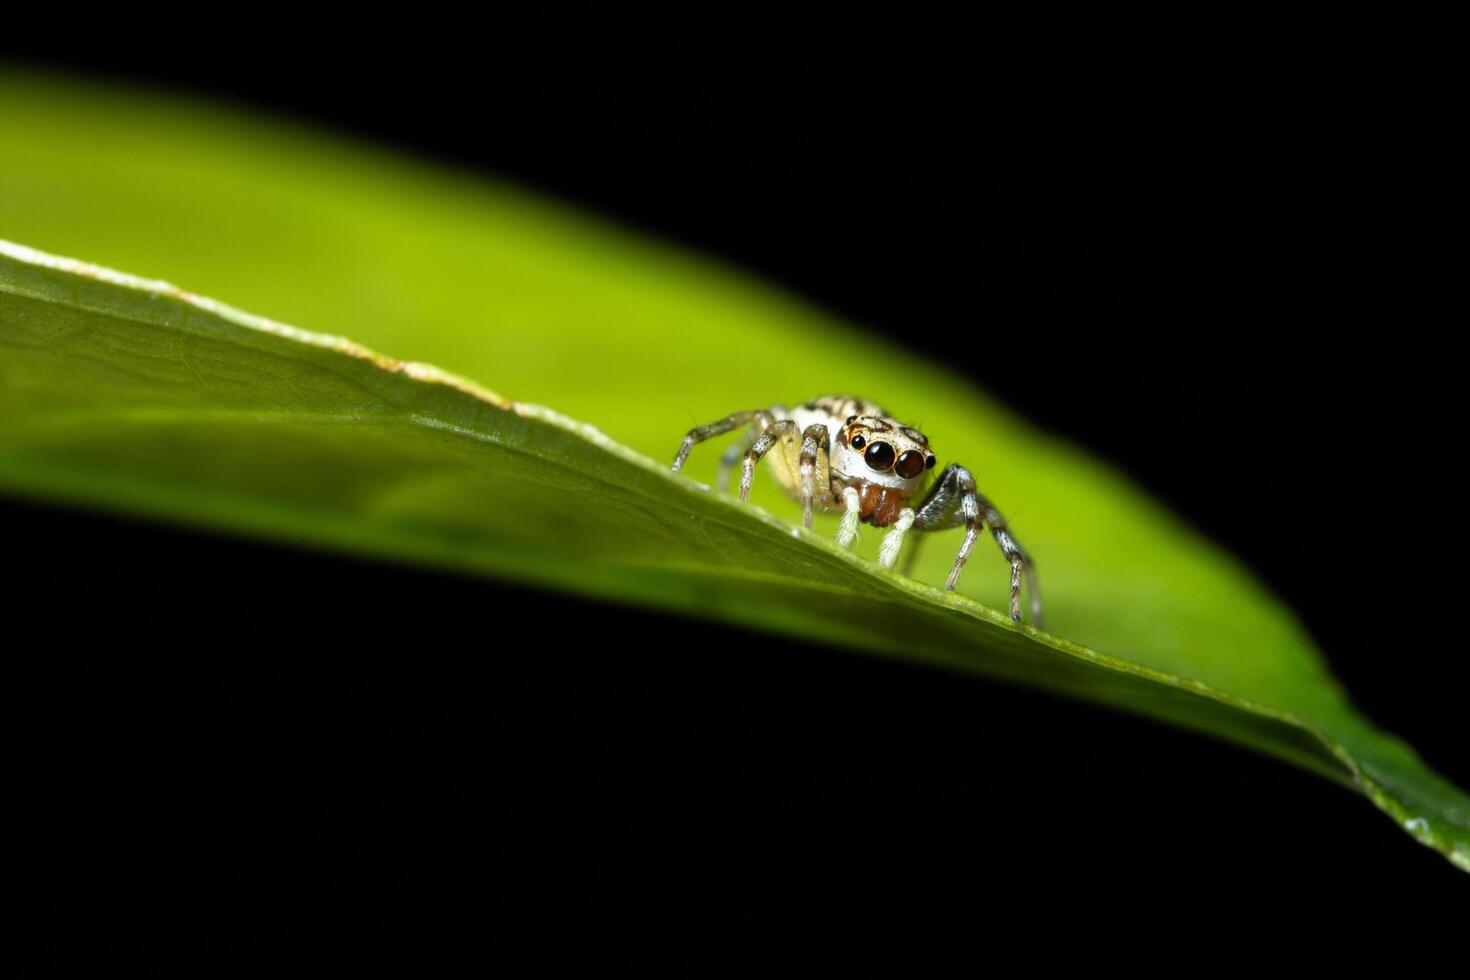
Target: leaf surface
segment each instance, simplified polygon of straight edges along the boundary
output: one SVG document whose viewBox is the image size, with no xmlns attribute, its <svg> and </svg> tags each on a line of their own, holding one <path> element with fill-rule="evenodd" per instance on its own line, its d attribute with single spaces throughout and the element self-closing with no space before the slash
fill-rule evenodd
<svg viewBox="0 0 1470 980">
<path fill-rule="evenodd" d="M 1470 800 L 1355 712 L 1297 621 L 1238 565 L 1107 467 L 1024 423 L 956 376 L 744 276 L 506 187 L 407 162 L 381 152 L 204 107 L 21 75 L 0 78 L 0 234 L 44 249 L 0 246 L 0 489 L 362 553 L 461 569 L 708 617 L 1046 688 L 1230 739 L 1329 776 L 1364 793 L 1418 839 L 1470 870 Z M 699 447 L 683 477 L 666 470 L 684 430 L 734 411 L 839 391 L 864 394 L 924 428 L 942 462 L 965 462 L 1039 561 L 1051 634 L 1013 626 L 1003 614 L 1007 568 L 987 542 L 969 562 L 958 595 L 939 591 L 960 532 L 930 536 L 914 580 L 873 565 L 879 532 L 867 528 L 856 555 L 835 548 L 830 517 L 808 533 L 772 481 L 758 482 L 751 506 L 709 490 L 720 446 Z M 63 253 L 168 277 L 273 319 L 250 315 L 174 288 L 46 254 Z"/>
</svg>

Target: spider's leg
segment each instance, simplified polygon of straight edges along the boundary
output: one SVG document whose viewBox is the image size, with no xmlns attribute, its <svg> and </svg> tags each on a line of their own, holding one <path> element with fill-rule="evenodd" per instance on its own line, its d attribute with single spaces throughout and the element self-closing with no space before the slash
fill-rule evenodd
<svg viewBox="0 0 1470 980">
<path fill-rule="evenodd" d="M 721 494 L 729 491 L 732 471 L 735 466 L 754 442 L 757 434 L 753 431 L 745 433 L 727 448 L 720 458 L 716 481 L 716 488 Z"/>
<path fill-rule="evenodd" d="M 799 460 L 800 492 L 804 526 L 810 530 L 813 525 L 813 505 L 817 478 L 822 479 L 824 485 L 830 486 L 829 434 L 826 425 L 818 423 L 809 426 L 804 430 Z"/>
<path fill-rule="evenodd" d="M 841 490 L 844 503 L 844 509 L 841 519 L 836 541 L 839 547 L 851 549 L 859 539 L 860 515 L 860 496 L 855 488 L 848 486 Z"/>
<path fill-rule="evenodd" d="M 880 545 L 878 563 L 881 567 L 890 568 L 896 563 L 903 544 L 904 535 L 915 522 L 916 514 L 912 508 L 903 508 L 891 530 L 883 539 Z"/>
<path fill-rule="evenodd" d="M 758 409 L 734 413 L 721 420 L 691 429 L 686 435 L 672 465 L 673 471 L 677 472 L 681 469 L 693 447 L 699 443 L 714 437 L 727 433 L 752 422 L 758 422 L 763 431 L 774 419 L 768 410 Z"/>
<path fill-rule="evenodd" d="M 739 492 L 740 499 L 748 502 L 755 466 L 759 461 L 778 441 L 789 433 L 794 433 L 797 429 L 797 423 L 791 420 L 781 420 L 772 422 L 764 427 L 764 430 L 744 455 Z"/>
<path fill-rule="evenodd" d="M 924 530 L 942 530 L 964 524 L 966 532 L 945 586 L 948 591 L 953 589 L 981 531 L 988 526 L 999 548 L 1011 567 L 1010 614 L 1013 620 L 1019 622 L 1021 618 L 1020 596 L 1023 576 L 1031 595 L 1033 624 L 1042 629 L 1041 604 L 1034 564 L 1010 532 L 1004 517 L 990 501 L 978 492 L 971 474 L 959 464 L 949 464 L 917 510 L 916 526 Z"/>
</svg>

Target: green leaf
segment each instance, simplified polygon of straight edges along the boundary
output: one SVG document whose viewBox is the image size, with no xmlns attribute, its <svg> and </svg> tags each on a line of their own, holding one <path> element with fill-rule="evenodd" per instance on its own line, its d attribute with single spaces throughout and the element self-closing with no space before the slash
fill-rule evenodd
<svg viewBox="0 0 1470 980">
<path fill-rule="evenodd" d="M 269 317 L 252 316 L 171 287 L 8 244 L 0 248 L 0 490 L 483 573 L 676 610 L 1042 687 L 1228 738 L 1320 773 L 1361 791 L 1414 836 L 1470 870 L 1470 799 L 1357 714 L 1294 618 L 1231 560 L 1098 462 L 1032 428 L 954 375 L 738 274 L 505 187 L 215 109 L 20 75 L 0 81 L 0 232 L 39 248 L 169 277 Z M 773 482 L 758 483 L 752 506 L 709 491 L 718 448 L 699 447 L 684 477 L 666 469 L 684 430 L 733 411 L 835 391 L 856 391 L 923 425 L 942 459 L 966 462 L 1040 562 L 1052 635 L 1012 625 L 1003 614 L 1007 569 L 992 551 L 972 558 L 956 595 L 938 591 L 959 535 L 934 535 L 912 580 L 873 565 L 878 533 L 868 530 L 856 556 L 834 547 L 831 518 L 807 533 Z M 481 383 L 567 414 L 500 397 Z"/>
</svg>

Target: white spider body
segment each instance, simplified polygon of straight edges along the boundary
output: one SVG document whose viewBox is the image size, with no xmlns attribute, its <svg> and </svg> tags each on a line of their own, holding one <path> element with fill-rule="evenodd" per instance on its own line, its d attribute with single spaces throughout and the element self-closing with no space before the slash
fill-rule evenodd
<svg viewBox="0 0 1470 980">
<path fill-rule="evenodd" d="M 899 444 L 896 453 L 911 448 L 928 448 L 921 435 L 917 440 L 903 435 L 904 431 L 918 435 L 915 431 L 886 416 L 879 405 L 859 399 L 837 396 L 817 399 L 793 409 L 775 405 L 768 411 L 776 419 L 788 419 L 795 423 L 792 431 L 783 432 L 766 457 L 775 478 L 794 499 L 801 500 L 800 461 L 803 436 L 814 426 L 821 426 L 827 431 L 828 445 L 817 447 L 819 459 L 814 469 L 830 472 L 830 480 L 815 480 L 813 505 L 823 513 L 841 513 L 847 509 L 842 491 L 847 485 L 858 489 L 862 502 L 870 504 L 876 498 L 873 491 L 864 492 L 866 484 L 891 492 L 894 499 L 906 499 L 916 493 L 923 482 L 924 473 L 912 478 L 901 477 L 894 470 L 876 471 L 867 465 L 862 452 L 851 447 L 850 439 L 854 432 L 854 419 L 870 440 L 874 425 L 894 435 Z M 874 507 L 865 506 L 862 519 L 881 527 L 897 521 L 898 509 L 880 508 L 882 518 L 873 521 Z M 826 468 L 821 463 L 821 456 L 827 456 Z"/>
<path fill-rule="evenodd" d="M 936 531 L 963 525 L 967 530 L 945 586 L 952 590 L 980 532 L 988 527 L 1011 567 L 1011 617 L 1019 622 L 1021 581 L 1025 576 L 1032 598 L 1033 621 L 1040 626 L 1040 603 L 1033 563 L 1012 536 L 1001 513 L 977 491 L 968 470 L 951 463 L 915 507 L 911 505 L 937 461 L 924 434 L 886 415 L 877 404 L 848 396 L 826 396 L 787 410 L 784 406 L 738 412 L 720 421 L 692 429 L 686 436 L 672 467 L 677 472 L 696 443 L 747 426 L 751 430 L 722 456 L 720 488 L 727 488 L 730 469 L 743 458 L 739 496 L 748 501 L 756 463 L 765 458 L 782 488 L 802 505 L 804 526 L 811 528 L 814 511 L 843 515 L 837 538 L 839 545 L 849 548 L 857 540 L 859 523 L 892 528 L 879 547 L 879 565 L 895 566 L 908 530 Z"/>
</svg>

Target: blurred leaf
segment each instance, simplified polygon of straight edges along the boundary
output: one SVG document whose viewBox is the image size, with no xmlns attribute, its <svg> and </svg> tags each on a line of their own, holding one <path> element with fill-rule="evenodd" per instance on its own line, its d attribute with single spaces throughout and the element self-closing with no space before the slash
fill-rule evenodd
<svg viewBox="0 0 1470 980">
<path fill-rule="evenodd" d="M 177 102 L 19 74 L 0 81 L 0 233 L 40 248 L 170 277 L 258 312 L 453 370 L 399 362 L 344 340 L 285 327 L 173 289 L 9 245 L 0 252 L 0 487 L 14 494 L 63 500 L 483 573 L 691 613 L 1043 687 L 1229 738 L 1334 778 L 1363 792 L 1417 838 L 1470 870 L 1470 800 L 1354 712 L 1298 623 L 1231 560 L 1096 461 L 1030 428 L 957 377 L 740 275 L 514 191 L 289 127 Z M 869 529 L 856 557 L 832 545 L 833 519 L 806 533 L 791 522 L 798 511 L 767 481 L 750 507 L 667 472 L 666 462 L 686 429 L 729 412 L 836 391 L 863 393 L 925 428 L 941 459 L 966 462 L 1040 562 L 1053 636 L 1013 627 L 1003 615 L 1005 564 L 979 551 L 960 582 L 977 600 L 938 591 L 959 534 L 933 536 L 915 582 L 871 564 L 879 534 Z M 710 482 L 718 448 L 700 447 L 687 472 Z M 480 381 L 598 426 L 486 392 Z"/>
</svg>

